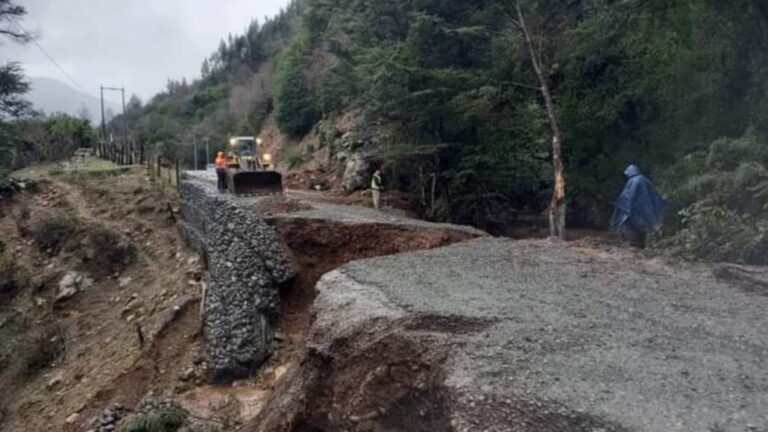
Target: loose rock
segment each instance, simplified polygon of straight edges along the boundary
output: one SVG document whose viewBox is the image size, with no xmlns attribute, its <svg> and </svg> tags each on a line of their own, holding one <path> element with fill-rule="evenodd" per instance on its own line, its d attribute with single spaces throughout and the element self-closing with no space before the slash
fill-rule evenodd
<svg viewBox="0 0 768 432">
<path fill-rule="evenodd" d="M 54 301 L 59 302 L 64 301 L 71 298 L 76 295 L 83 281 L 83 275 L 74 271 L 69 271 L 60 281 L 58 287 L 58 291 Z"/>
</svg>

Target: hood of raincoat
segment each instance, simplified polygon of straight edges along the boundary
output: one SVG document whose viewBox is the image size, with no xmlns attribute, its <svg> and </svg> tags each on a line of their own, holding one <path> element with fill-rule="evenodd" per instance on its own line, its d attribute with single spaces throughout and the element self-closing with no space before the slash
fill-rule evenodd
<svg viewBox="0 0 768 432">
<path fill-rule="evenodd" d="M 666 202 L 657 192 L 651 181 L 634 165 L 629 165 L 624 173 L 629 179 L 618 200 L 611 224 L 615 229 L 630 221 L 636 229 L 642 232 L 648 232 L 656 230 L 660 227 Z"/>
<path fill-rule="evenodd" d="M 634 177 L 638 175 L 641 175 L 642 173 L 639 168 L 635 165 L 630 165 L 624 170 L 624 175 L 630 178 Z"/>
</svg>

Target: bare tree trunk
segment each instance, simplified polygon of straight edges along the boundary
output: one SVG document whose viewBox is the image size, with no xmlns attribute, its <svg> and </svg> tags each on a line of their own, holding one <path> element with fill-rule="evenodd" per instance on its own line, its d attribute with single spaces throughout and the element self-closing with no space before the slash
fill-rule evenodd
<svg viewBox="0 0 768 432">
<path fill-rule="evenodd" d="M 566 186 L 564 165 L 562 159 L 562 136 L 548 81 L 543 70 L 540 54 L 536 49 L 521 6 L 520 0 L 516 0 L 516 10 L 518 17 L 518 24 L 524 38 L 525 44 L 528 49 L 532 65 L 540 85 L 553 138 L 554 191 L 549 210 L 550 237 L 566 240 Z"/>
</svg>

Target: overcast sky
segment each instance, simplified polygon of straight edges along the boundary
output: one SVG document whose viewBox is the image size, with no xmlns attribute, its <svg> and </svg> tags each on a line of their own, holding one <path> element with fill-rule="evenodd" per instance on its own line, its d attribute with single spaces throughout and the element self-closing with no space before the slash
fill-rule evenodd
<svg viewBox="0 0 768 432">
<path fill-rule="evenodd" d="M 38 42 L 88 93 L 98 96 L 100 84 L 125 88 L 128 93 L 137 93 L 144 101 L 164 88 L 168 78 L 194 78 L 199 76 L 202 61 L 218 47 L 219 41 L 230 33 L 240 34 L 255 17 L 262 23 L 265 16 L 274 16 L 289 0 L 24 0 L 16 2 L 27 7 L 28 15 L 21 23 L 30 31 L 37 31 L 40 36 Z M 4 41 L 0 51 L 0 61 L 13 60 L 22 62 L 28 76 L 54 77 L 75 87 L 45 56 L 34 44 L 20 46 Z"/>
</svg>

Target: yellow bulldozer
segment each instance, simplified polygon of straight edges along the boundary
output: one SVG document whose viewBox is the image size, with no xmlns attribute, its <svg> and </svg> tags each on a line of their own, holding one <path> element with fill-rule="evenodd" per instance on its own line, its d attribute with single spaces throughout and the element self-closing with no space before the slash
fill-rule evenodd
<svg viewBox="0 0 768 432">
<path fill-rule="evenodd" d="M 227 154 L 228 169 L 227 174 L 227 184 L 229 192 L 235 195 L 260 195 L 279 194 L 283 192 L 282 176 L 279 172 L 275 171 L 272 156 L 267 153 L 262 153 L 263 141 L 254 137 L 232 137 L 229 142 L 229 148 Z"/>
</svg>

